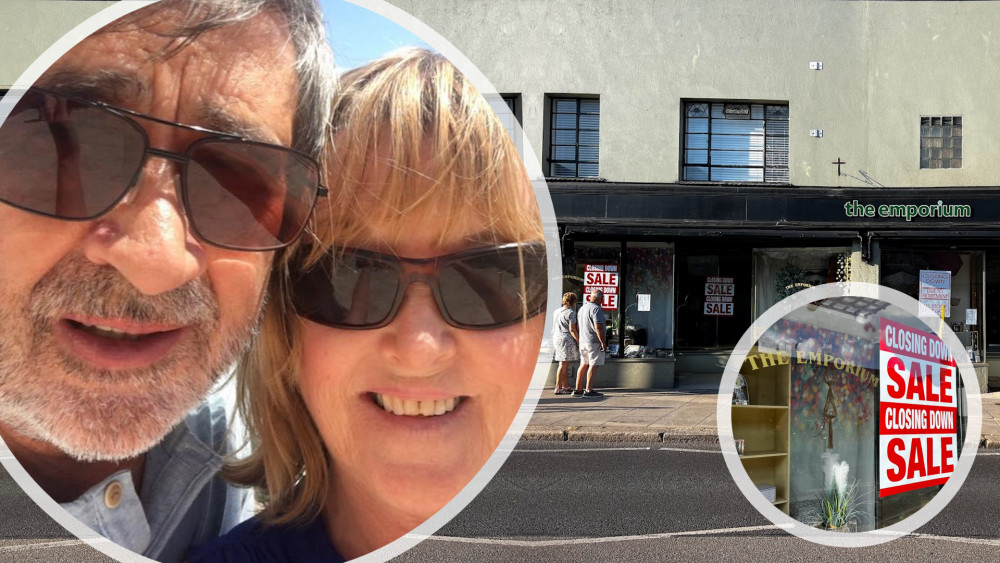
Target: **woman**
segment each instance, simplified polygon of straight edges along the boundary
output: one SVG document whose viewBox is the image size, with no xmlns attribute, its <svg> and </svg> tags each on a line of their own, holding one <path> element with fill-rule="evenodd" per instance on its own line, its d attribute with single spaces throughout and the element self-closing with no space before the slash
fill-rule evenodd
<svg viewBox="0 0 1000 563">
<path fill-rule="evenodd" d="M 556 396 L 570 394 L 574 391 L 568 384 L 568 377 L 569 363 L 579 361 L 579 337 L 577 325 L 575 306 L 577 298 L 574 292 L 566 292 L 562 298 L 562 307 L 556 312 L 553 327 L 554 360 L 559 362 L 555 392 Z"/>
<path fill-rule="evenodd" d="M 237 483 L 259 487 L 265 510 L 227 535 L 193 554 L 193 561 L 303 561 L 358 557 L 401 537 L 439 510 L 473 478 L 501 441 L 523 400 L 536 362 L 543 328 L 547 275 L 541 223 L 532 188 L 515 147 L 488 104 L 443 57 L 421 50 L 404 50 L 346 74 L 334 106 L 331 153 L 327 162 L 330 203 L 315 215 L 314 237 L 305 236 L 271 280 L 271 295 L 255 348 L 238 370 L 241 406 L 255 447 L 249 458 L 229 467 L 228 476 Z"/>
</svg>

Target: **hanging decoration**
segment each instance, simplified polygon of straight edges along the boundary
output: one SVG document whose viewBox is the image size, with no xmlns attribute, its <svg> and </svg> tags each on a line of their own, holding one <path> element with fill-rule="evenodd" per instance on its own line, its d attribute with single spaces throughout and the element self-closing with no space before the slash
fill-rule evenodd
<svg viewBox="0 0 1000 563">
<path fill-rule="evenodd" d="M 833 449 L 833 421 L 837 416 L 837 411 L 832 390 L 832 385 L 835 380 L 834 376 L 830 374 L 830 368 L 826 367 L 824 374 L 824 381 L 828 386 L 828 391 L 825 404 L 823 409 L 824 421 L 824 425 L 827 431 L 827 449 Z"/>
</svg>

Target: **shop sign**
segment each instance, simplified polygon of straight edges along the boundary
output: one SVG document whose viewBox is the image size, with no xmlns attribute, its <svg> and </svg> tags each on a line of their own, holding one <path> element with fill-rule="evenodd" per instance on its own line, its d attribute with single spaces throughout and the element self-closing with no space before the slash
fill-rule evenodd
<svg viewBox="0 0 1000 563">
<path fill-rule="evenodd" d="M 592 290 L 596 289 L 602 291 L 604 295 L 604 300 L 602 304 L 602 309 L 617 309 L 619 274 L 617 265 L 599 264 L 586 264 L 584 274 L 584 295 L 589 295 Z"/>
<path fill-rule="evenodd" d="M 926 305 L 930 312 L 922 308 L 920 310 L 920 316 L 928 316 L 941 317 L 941 307 L 944 307 L 944 317 L 950 317 L 951 295 L 951 271 L 919 270 L 919 303 Z"/>
<path fill-rule="evenodd" d="M 704 314 L 710 316 L 733 316 L 735 285 L 732 277 L 706 277 L 705 291 Z"/>
<path fill-rule="evenodd" d="M 954 471 L 957 458 L 957 365 L 943 341 L 933 334 L 882 318 L 880 322 L 880 415 L 878 446 L 879 454 L 879 498 L 916 489 L 944 484 Z"/>
</svg>

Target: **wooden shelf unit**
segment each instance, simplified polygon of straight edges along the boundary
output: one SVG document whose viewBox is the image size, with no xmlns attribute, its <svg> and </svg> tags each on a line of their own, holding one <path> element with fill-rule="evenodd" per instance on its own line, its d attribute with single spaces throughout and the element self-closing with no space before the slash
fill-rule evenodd
<svg viewBox="0 0 1000 563">
<path fill-rule="evenodd" d="M 734 438 L 744 440 L 744 454 L 741 459 L 744 468 L 754 483 L 773 485 L 776 489 L 776 499 L 773 504 L 785 513 L 789 514 L 790 478 L 789 471 L 790 417 L 790 381 L 791 363 L 779 364 L 777 354 L 772 355 L 775 363 L 764 366 L 759 358 L 760 351 L 755 345 L 740 371 L 747 383 L 749 405 L 732 405 L 732 425 Z M 757 363 L 755 370 L 749 358 L 755 358 Z"/>
</svg>

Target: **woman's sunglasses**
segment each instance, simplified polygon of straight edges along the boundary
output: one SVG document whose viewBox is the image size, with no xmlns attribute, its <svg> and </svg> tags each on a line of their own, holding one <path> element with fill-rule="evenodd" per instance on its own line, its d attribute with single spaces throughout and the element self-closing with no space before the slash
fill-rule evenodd
<svg viewBox="0 0 1000 563">
<path fill-rule="evenodd" d="M 544 243 L 514 243 L 493 247 L 473 249 L 427 259 L 410 259 L 356 249 L 335 250 L 327 254 L 314 266 L 292 279 L 291 291 L 295 310 L 301 317 L 326 326 L 349 329 L 371 329 L 383 327 L 391 323 L 402 302 L 406 288 L 413 283 L 426 283 L 431 289 L 441 315 L 449 325 L 464 329 L 490 329 L 502 327 L 542 313 L 545 309 L 547 293 L 547 263 Z"/>
<path fill-rule="evenodd" d="M 318 196 L 327 194 L 319 181 L 319 167 L 311 157 L 287 147 L 244 139 L 240 136 L 154 118 L 133 111 L 32 87 L 24 92 L 0 128 L 0 201 L 21 209 L 54 218 L 75 221 L 94 220 L 112 209 L 137 182 L 148 157 L 165 158 L 179 164 L 181 198 L 193 233 L 209 244 L 224 248 L 249 251 L 278 249 L 292 243 L 306 224 Z M 152 147 L 145 129 L 135 119 L 197 132 L 201 135 L 182 154 Z"/>
</svg>

